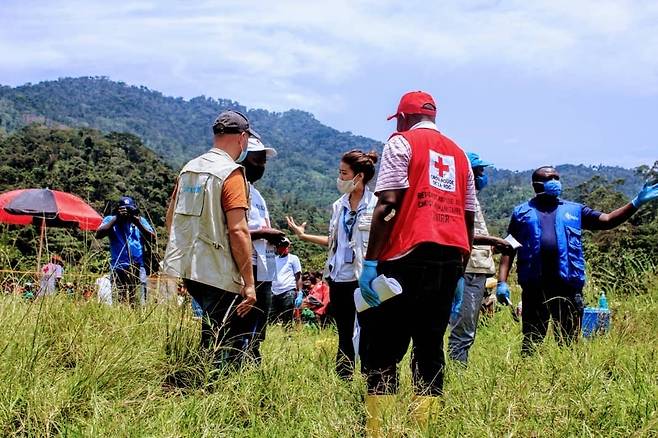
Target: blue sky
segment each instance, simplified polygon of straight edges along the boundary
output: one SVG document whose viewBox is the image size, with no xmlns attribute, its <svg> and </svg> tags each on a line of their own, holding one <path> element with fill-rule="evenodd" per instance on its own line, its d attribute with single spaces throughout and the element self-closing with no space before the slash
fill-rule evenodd
<svg viewBox="0 0 658 438">
<path fill-rule="evenodd" d="M 157 1 L 115 2 L 84 0 L 58 1 L 0 0 L 0 83 L 11 86 L 68 76 L 101 75 L 186 98 L 202 95 L 234 99 L 250 107 L 282 111 L 295 107 L 314 113 L 319 120 L 338 129 L 385 140 L 395 126 L 385 118 L 394 111 L 401 93 L 418 88 L 433 93 L 439 108 L 439 128 L 466 149 L 476 151 L 502 168 L 525 169 L 548 163 L 577 163 L 633 166 L 658 160 L 658 5 L 656 1 L 557 0 L 515 1 L 470 0 L 433 2 L 376 0 L 319 2 L 305 1 Z"/>
</svg>

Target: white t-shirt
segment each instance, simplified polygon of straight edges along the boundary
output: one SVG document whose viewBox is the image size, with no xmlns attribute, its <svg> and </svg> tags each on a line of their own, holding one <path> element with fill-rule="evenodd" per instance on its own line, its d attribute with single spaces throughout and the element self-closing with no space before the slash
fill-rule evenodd
<svg viewBox="0 0 658 438">
<path fill-rule="evenodd" d="M 266 239 L 252 240 L 252 247 L 253 251 L 252 258 L 252 265 L 257 266 L 257 276 L 256 281 L 273 281 L 276 275 L 276 265 L 275 261 L 276 253 L 276 248 L 272 245 L 268 243 Z M 257 189 L 250 183 L 250 208 L 248 214 L 248 227 L 250 231 L 256 231 L 262 228 L 271 226 L 269 214 L 265 201 Z"/>
<path fill-rule="evenodd" d="M 276 277 L 272 284 L 272 291 L 273 295 L 279 295 L 287 291 L 296 289 L 297 283 L 294 275 L 301 272 L 301 264 L 299 259 L 296 255 L 290 254 L 282 258 L 278 256 L 275 258 L 276 268 Z"/>
<path fill-rule="evenodd" d="M 63 274 L 63 267 L 60 265 L 52 262 L 43 266 L 41 270 L 41 275 L 40 286 L 39 290 L 38 295 L 51 295 L 55 293 L 56 287 L 56 281 L 62 278 Z"/>
</svg>

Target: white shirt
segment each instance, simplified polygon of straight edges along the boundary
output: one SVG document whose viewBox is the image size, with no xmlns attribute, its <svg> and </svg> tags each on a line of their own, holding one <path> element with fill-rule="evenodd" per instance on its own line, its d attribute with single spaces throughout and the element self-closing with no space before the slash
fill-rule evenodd
<svg viewBox="0 0 658 438">
<path fill-rule="evenodd" d="M 98 278 L 95 282 L 96 287 L 97 291 L 98 300 L 99 302 L 111 305 L 112 303 L 112 286 L 109 274 L 103 276 Z"/>
<path fill-rule="evenodd" d="M 252 247 L 253 251 L 252 258 L 252 265 L 257 267 L 256 281 L 273 281 L 276 275 L 276 266 L 275 259 L 276 255 L 274 246 L 268 243 L 266 239 L 252 240 Z M 250 208 L 248 214 L 248 227 L 250 231 L 256 231 L 266 227 L 271 227 L 269 213 L 265 201 L 257 189 L 249 182 L 250 190 Z"/>
<path fill-rule="evenodd" d="M 376 185 L 375 193 L 377 194 L 382 191 L 405 189 L 409 187 L 408 174 L 409 165 L 411 160 L 412 152 L 411 146 L 405 138 L 401 135 L 396 135 L 388 141 L 384 147 Z M 465 192 L 465 211 L 477 212 L 476 192 L 472 170 L 469 165 L 469 172 L 467 186 Z M 437 125 L 430 121 L 421 121 L 412 127 L 411 130 L 415 129 L 424 128 L 432 129 L 438 131 Z"/>
<path fill-rule="evenodd" d="M 352 258 L 354 257 L 353 250 L 350 245 L 349 238 L 344 225 L 344 215 L 347 210 L 348 214 L 352 210 L 349 200 L 349 195 L 346 195 L 341 198 L 342 207 L 339 214 L 336 249 L 332 257 L 330 264 L 331 268 L 330 277 L 334 282 L 347 282 L 356 281 L 355 266 L 354 262 L 347 263 L 345 259 L 347 253 L 352 252 Z M 360 213 L 364 211 L 366 207 L 365 202 L 365 196 L 362 197 L 357 207 L 357 212 Z M 357 231 L 357 222 L 359 214 L 354 217 L 353 233 Z"/>
<path fill-rule="evenodd" d="M 290 290 L 296 290 L 297 286 L 297 282 L 295 276 L 297 273 L 301 273 L 301 264 L 298 257 L 292 254 L 282 257 L 277 256 L 275 259 L 276 267 L 276 277 L 272 284 L 272 291 L 273 295 L 279 295 Z"/>
</svg>

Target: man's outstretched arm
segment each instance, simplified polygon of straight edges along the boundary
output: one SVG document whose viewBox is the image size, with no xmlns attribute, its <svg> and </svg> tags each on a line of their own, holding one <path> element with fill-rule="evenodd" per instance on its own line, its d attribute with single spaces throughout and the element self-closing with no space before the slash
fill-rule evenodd
<svg viewBox="0 0 658 438">
<path fill-rule="evenodd" d="M 616 227 L 628 220 L 633 214 L 638 211 L 641 206 L 658 198 L 658 183 L 651 185 L 646 183 L 634 199 L 629 203 L 609 213 L 604 213 L 599 216 L 597 221 L 588 228 L 603 230 L 608 230 Z"/>
</svg>

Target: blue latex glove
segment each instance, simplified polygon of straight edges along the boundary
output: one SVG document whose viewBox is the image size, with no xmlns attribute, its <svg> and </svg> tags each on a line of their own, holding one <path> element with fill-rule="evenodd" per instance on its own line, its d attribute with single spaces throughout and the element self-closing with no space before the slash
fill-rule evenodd
<svg viewBox="0 0 658 438">
<path fill-rule="evenodd" d="M 460 277 L 457 283 L 452 304 L 451 315 L 451 320 L 459 316 L 460 311 L 462 303 L 465 281 L 463 277 Z"/>
<path fill-rule="evenodd" d="M 658 183 L 651 185 L 646 183 L 640 191 L 636 196 L 631 202 L 636 209 L 647 203 L 658 198 Z"/>
<path fill-rule="evenodd" d="M 295 298 L 294 303 L 294 307 L 297 308 L 301 308 L 303 300 L 303 293 L 302 291 L 298 291 Z"/>
<path fill-rule="evenodd" d="M 496 290 L 496 295 L 498 302 L 504 304 L 508 304 L 511 302 L 510 297 L 510 291 L 509 287 L 506 282 L 498 282 Z"/>
<path fill-rule="evenodd" d="M 364 260 L 362 272 L 358 281 L 361 294 L 364 300 L 372 307 L 378 306 L 381 302 L 378 295 L 371 287 L 371 283 L 377 276 L 377 268 L 378 262 L 375 260 Z"/>
</svg>

